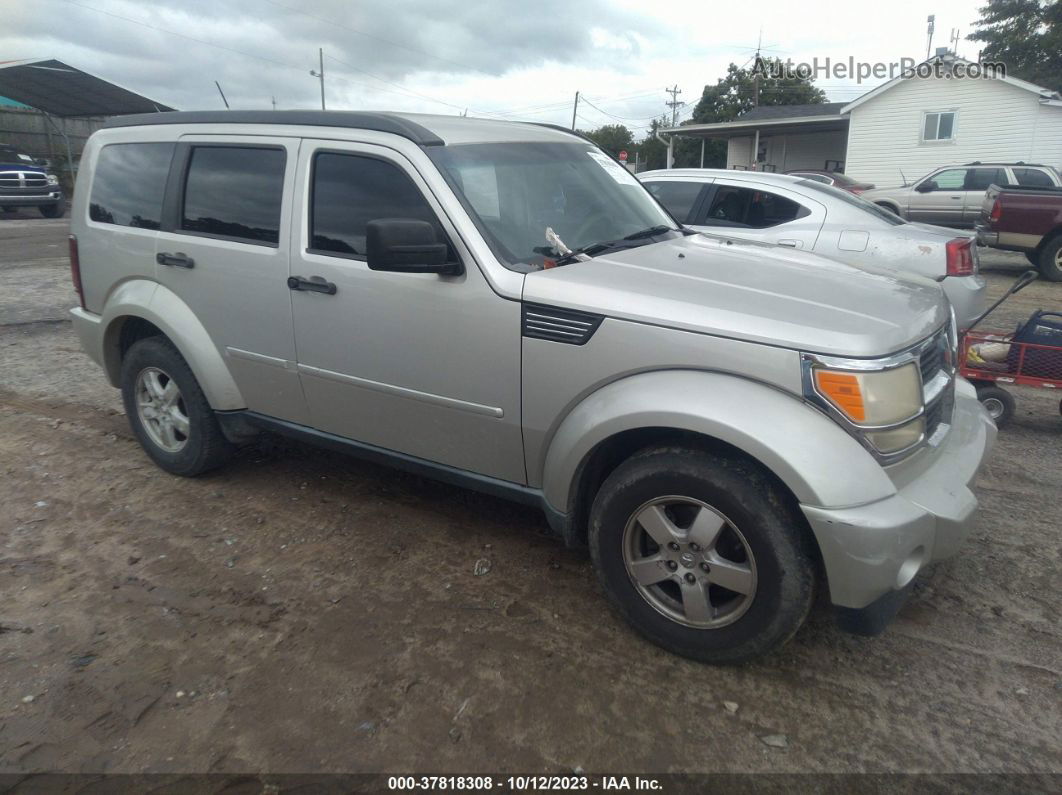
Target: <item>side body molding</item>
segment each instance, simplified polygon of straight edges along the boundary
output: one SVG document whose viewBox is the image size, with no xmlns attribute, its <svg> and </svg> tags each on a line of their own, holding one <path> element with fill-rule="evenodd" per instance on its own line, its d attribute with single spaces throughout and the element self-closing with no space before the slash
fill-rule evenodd
<svg viewBox="0 0 1062 795">
<path fill-rule="evenodd" d="M 108 297 L 101 315 L 102 338 L 100 342 L 103 365 L 112 386 L 119 386 L 121 362 L 120 335 L 124 319 L 131 316 L 141 318 L 158 327 L 174 344 L 188 363 L 212 408 L 216 410 L 232 410 L 245 408 L 246 404 L 221 354 L 192 310 L 171 290 L 155 282 L 143 279 L 134 279 L 121 283 Z"/>
<path fill-rule="evenodd" d="M 802 504 L 823 507 L 853 506 L 883 499 L 897 492 L 886 473 L 857 442 L 832 421 L 797 398 L 770 386 L 722 373 L 682 370 L 643 372 L 609 384 L 589 395 L 569 413 L 549 442 L 542 482 L 545 500 L 552 509 L 565 514 L 570 510 L 574 482 L 583 462 L 600 442 L 625 431 L 651 427 L 678 429 L 706 435 L 730 444 L 759 461 L 783 481 Z"/>
</svg>

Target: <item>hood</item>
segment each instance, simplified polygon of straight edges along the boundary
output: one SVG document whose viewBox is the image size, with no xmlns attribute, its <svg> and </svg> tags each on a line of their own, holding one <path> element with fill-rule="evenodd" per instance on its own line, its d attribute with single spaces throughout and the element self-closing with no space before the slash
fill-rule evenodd
<svg viewBox="0 0 1062 795">
<path fill-rule="evenodd" d="M 940 286 L 931 280 L 834 262 L 825 258 L 769 245 L 714 236 L 696 235 L 648 245 L 530 274 L 525 279 L 523 300 L 597 313 L 616 318 L 829 355 L 868 357 L 891 354 L 923 339 L 946 322 L 949 312 Z"/>
<path fill-rule="evenodd" d="M 45 169 L 35 164 L 29 163 L 22 161 L 13 161 L 0 157 L 0 170 L 9 171 L 21 171 L 31 173 L 45 173 Z"/>
</svg>

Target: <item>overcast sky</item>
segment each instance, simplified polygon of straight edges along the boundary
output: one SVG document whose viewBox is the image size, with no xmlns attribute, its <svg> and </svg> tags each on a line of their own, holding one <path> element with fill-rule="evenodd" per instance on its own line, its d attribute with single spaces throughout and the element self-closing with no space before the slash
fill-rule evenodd
<svg viewBox="0 0 1062 795">
<path fill-rule="evenodd" d="M 579 89 L 588 101 L 580 105 L 578 126 L 585 129 L 622 121 L 640 138 L 651 118 L 666 112 L 664 88 L 678 83 L 688 115 L 706 83 L 715 83 L 731 61 L 743 65 L 752 58 L 762 26 L 763 55 L 809 62 L 813 57 L 885 63 L 926 56 L 926 14 L 936 14 L 934 47 L 946 44 L 953 27 L 964 37 L 971 31 L 981 0 L 891 0 L 884 2 L 762 0 L 756 3 L 665 0 L 357 0 L 37 0 L 6 2 L 0 34 L 0 59 L 56 58 L 179 109 L 222 108 L 213 80 L 220 82 L 233 108 L 269 108 L 274 97 L 278 108 L 319 108 L 319 86 L 308 70 L 317 68 L 318 46 L 324 49 L 328 108 L 397 110 L 494 116 L 571 124 L 573 94 Z M 851 78 L 818 80 L 833 102 L 851 100 L 880 81 L 859 82 Z M 975 58 L 978 45 L 961 40 L 958 54 Z"/>
</svg>

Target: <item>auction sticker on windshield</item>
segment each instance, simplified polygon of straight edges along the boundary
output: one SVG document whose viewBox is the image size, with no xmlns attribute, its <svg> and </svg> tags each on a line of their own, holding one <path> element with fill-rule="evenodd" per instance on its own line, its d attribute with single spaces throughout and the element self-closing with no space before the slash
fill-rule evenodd
<svg viewBox="0 0 1062 795">
<path fill-rule="evenodd" d="M 625 168 L 618 163 L 602 153 L 597 151 L 588 151 L 587 155 L 597 162 L 615 181 L 621 184 L 634 185 L 638 185 L 637 179 Z"/>
</svg>

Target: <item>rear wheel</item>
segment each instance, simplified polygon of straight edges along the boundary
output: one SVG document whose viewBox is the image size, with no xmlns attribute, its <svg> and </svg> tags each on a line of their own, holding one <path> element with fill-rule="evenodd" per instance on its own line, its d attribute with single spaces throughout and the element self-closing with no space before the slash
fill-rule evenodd
<svg viewBox="0 0 1062 795">
<path fill-rule="evenodd" d="M 65 212 L 65 206 L 62 202 L 48 205 L 42 205 L 38 208 L 42 216 L 46 218 L 58 218 L 63 216 Z"/>
<path fill-rule="evenodd" d="M 1041 274 L 1045 279 L 1052 281 L 1062 281 L 1062 234 L 1046 243 L 1039 253 L 1038 267 Z"/>
<path fill-rule="evenodd" d="M 129 349 L 122 362 L 121 381 L 123 401 L 133 432 L 148 455 L 164 470 L 181 476 L 195 476 L 221 465 L 232 455 L 233 447 L 225 438 L 216 418 L 190 368 L 175 347 L 163 337 L 150 337 L 136 342 Z"/>
<path fill-rule="evenodd" d="M 977 397 L 997 426 L 1002 428 L 1013 416 L 1016 409 L 1016 403 L 1014 397 L 1006 390 L 994 385 L 977 385 Z"/>
<path fill-rule="evenodd" d="M 642 634 L 665 649 L 710 663 L 737 663 L 756 658 L 784 644 L 801 627 L 811 606 L 815 582 L 814 559 L 799 519 L 780 490 L 758 466 L 744 459 L 682 448 L 654 448 L 638 454 L 619 466 L 602 485 L 591 510 L 590 551 L 601 583 L 616 609 Z"/>
</svg>

